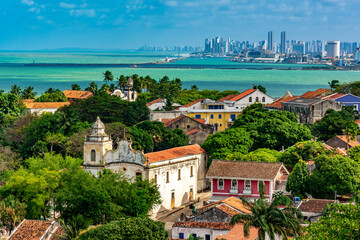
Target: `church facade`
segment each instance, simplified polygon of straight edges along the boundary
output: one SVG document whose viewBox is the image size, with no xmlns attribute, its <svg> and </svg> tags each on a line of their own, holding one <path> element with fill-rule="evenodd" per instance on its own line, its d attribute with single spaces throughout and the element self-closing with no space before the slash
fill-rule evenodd
<svg viewBox="0 0 360 240">
<path fill-rule="evenodd" d="M 97 176 L 97 172 L 107 168 L 113 172 L 121 172 L 130 179 L 134 180 L 138 178 L 154 181 L 157 185 L 163 202 L 153 210 L 153 214 L 174 208 L 196 199 L 198 192 L 203 190 L 209 186 L 206 177 L 208 154 L 198 145 L 192 145 L 174 148 L 161 151 L 144 154 L 143 152 L 131 149 L 131 143 L 125 140 L 120 141 L 117 149 L 112 149 L 113 143 L 109 136 L 105 132 L 105 126 L 98 117 L 92 127 L 92 131 L 90 135 L 86 137 L 84 144 L 84 156 L 83 169 Z"/>
<path fill-rule="evenodd" d="M 131 102 L 136 101 L 137 97 L 137 93 L 134 89 L 134 82 L 132 78 L 130 76 L 127 80 L 127 84 L 126 85 L 122 90 L 118 89 L 116 89 L 110 94 L 119 97 L 123 100 L 129 101 Z"/>
</svg>

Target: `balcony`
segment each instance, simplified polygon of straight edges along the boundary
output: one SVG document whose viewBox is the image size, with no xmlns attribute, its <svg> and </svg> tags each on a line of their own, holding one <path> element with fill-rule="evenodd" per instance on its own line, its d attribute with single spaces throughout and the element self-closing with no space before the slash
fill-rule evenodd
<svg viewBox="0 0 360 240">
<path fill-rule="evenodd" d="M 243 191 L 243 195 L 251 195 L 252 193 L 251 189 L 244 189 Z"/>
<path fill-rule="evenodd" d="M 230 190 L 230 194 L 238 194 L 239 192 L 237 188 L 235 189 L 236 188 L 231 188 Z"/>
</svg>

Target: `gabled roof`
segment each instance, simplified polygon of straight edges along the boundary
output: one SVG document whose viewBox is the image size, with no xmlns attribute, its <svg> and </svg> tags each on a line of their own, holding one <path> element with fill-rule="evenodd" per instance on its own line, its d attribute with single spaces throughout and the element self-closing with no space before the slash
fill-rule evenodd
<svg viewBox="0 0 360 240">
<path fill-rule="evenodd" d="M 235 97 L 236 96 L 238 96 L 236 94 L 233 94 L 229 95 L 218 100 L 216 101 L 221 102 L 225 100 L 229 100 Z"/>
<path fill-rule="evenodd" d="M 28 101 L 24 100 L 23 102 L 26 108 L 29 109 L 56 109 L 65 106 L 70 105 L 70 102 L 40 102 Z"/>
<path fill-rule="evenodd" d="M 233 227 L 228 223 L 218 222 L 191 222 L 185 221 L 187 222 L 175 222 L 173 225 L 173 227 L 177 227 L 194 228 L 201 228 L 210 229 L 225 230 L 229 230 Z"/>
<path fill-rule="evenodd" d="M 83 99 L 93 96 L 93 93 L 92 93 L 88 91 L 72 90 L 64 90 L 63 92 L 66 97 L 68 98 L 79 99 Z"/>
<path fill-rule="evenodd" d="M 275 179 L 281 167 L 285 167 L 281 163 L 267 162 L 251 162 L 239 161 L 217 160 L 213 160 L 213 161 L 207 173 L 207 178 L 233 178 L 256 179 L 267 179 L 271 180 Z"/>
<path fill-rule="evenodd" d="M 357 140 L 353 141 L 353 140 L 348 141 L 346 135 L 338 135 L 334 137 L 325 142 L 328 145 L 334 148 L 338 146 L 333 146 L 336 145 L 333 141 L 337 139 L 345 143 L 349 143 L 348 144 L 350 148 L 353 147 L 360 145 L 360 144 Z M 330 145 L 331 144 L 333 145 Z"/>
<path fill-rule="evenodd" d="M 266 108 L 274 108 L 281 109 L 282 107 L 282 103 L 284 102 L 288 102 L 293 100 L 299 98 L 299 96 L 289 96 L 287 97 L 281 98 L 272 103 L 265 105 Z"/>
<path fill-rule="evenodd" d="M 187 136 L 194 134 L 200 131 L 200 129 L 198 128 L 194 128 L 196 129 L 193 129 L 185 133 Z"/>
<path fill-rule="evenodd" d="M 242 223 L 238 223 L 225 235 L 220 235 L 215 238 L 215 240 L 256 240 L 258 236 L 258 229 L 257 229 L 254 227 L 250 227 L 249 230 L 249 236 L 247 237 L 244 236 L 244 226 Z"/>
<path fill-rule="evenodd" d="M 243 98 L 256 91 L 256 89 L 249 89 L 241 93 L 230 99 L 228 100 L 231 101 L 237 101 Z"/>
<path fill-rule="evenodd" d="M 323 94 L 331 90 L 329 89 L 318 89 L 314 91 L 309 91 L 300 96 L 302 98 L 315 98 L 319 97 Z"/>
<path fill-rule="evenodd" d="M 186 157 L 184 156 L 199 154 L 206 153 L 206 151 L 198 145 L 196 144 L 194 145 L 185 146 L 181 147 L 177 147 L 165 150 L 145 154 L 145 156 L 149 161 L 149 163 L 152 163 L 162 161 L 169 160 L 181 157 Z"/>
<path fill-rule="evenodd" d="M 348 154 L 347 155 L 347 150 L 345 149 L 341 149 L 338 147 L 336 148 L 332 147 L 325 143 L 323 143 L 323 145 L 326 149 L 331 151 L 335 151 L 339 154 L 344 155 L 342 156 L 347 156 Z"/>
<path fill-rule="evenodd" d="M 189 117 L 185 115 L 181 115 L 176 118 L 166 122 L 165 124 L 164 122 L 164 126 L 167 127 L 179 121 L 184 118 L 188 118 L 194 121 L 198 122 L 202 124 L 205 124 L 205 119 L 194 119 Z"/>
<path fill-rule="evenodd" d="M 309 199 L 305 201 L 302 201 L 298 207 L 298 209 L 302 212 L 303 212 L 322 213 L 328 204 L 331 204 L 336 202 L 336 200 L 320 199 Z"/>
<path fill-rule="evenodd" d="M 57 224 L 53 221 L 54 222 L 43 220 L 28 220 L 24 219 L 21 223 L 13 232 L 10 236 L 9 240 L 34 240 L 45 239 L 44 235 L 48 230 L 50 234 L 54 233 L 61 235 L 63 232 L 62 228 Z M 52 234 L 51 239 L 58 240 L 58 239 L 54 234 L 53 236 Z"/>
<path fill-rule="evenodd" d="M 157 99 L 152 101 L 146 104 L 148 106 L 150 106 L 163 100 L 165 100 L 163 98 L 159 98 Z"/>
<path fill-rule="evenodd" d="M 222 200 L 212 203 L 211 203 L 200 208 L 198 209 L 202 209 L 211 207 L 225 204 L 235 209 L 236 209 L 241 212 L 246 213 L 251 213 L 250 209 L 243 204 L 241 199 L 234 197 L 229 197 Z"/>
<path fill-rule="evenodd" d="M 332 94 L 328 96 L 322 97 L 321 99 L 331 100 L 335 100 L 346 95 L 346 94 L 339 93 L 336 93 Z"/>
<path fill-rule="evenodd" d="M 197 103 L 203 100 L 204 99 L 198 99 L 194 101 L 189 103 L 182 106 L 180 107 L 182 108 L 186 108 L 196 104 Z M 180 108 L 175 109 L 177 110 Z"/>
</svg>

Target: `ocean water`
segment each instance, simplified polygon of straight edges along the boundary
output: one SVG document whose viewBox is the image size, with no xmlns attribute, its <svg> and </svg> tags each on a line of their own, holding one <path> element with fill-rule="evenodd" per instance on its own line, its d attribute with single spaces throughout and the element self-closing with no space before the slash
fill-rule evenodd
<svg viewBox="0 0 360 240">
<path fill-rule="evenodd" d="M 136 74 L 144 76 L 149 75 L 157 80 L 166 75 L 171 79 L 178 78 L 182 80 L 184 89 L 196 84 L 200 89 L 234 90 L 243 91 L 249 88 L 254 84 L 260 84 L 266 87 L 268 94 L 274 97 L 282 96 L 287 90 L 296 95 L 319 88 L 328 88 L 328 82 L 334 79 L 344 82 L 360 81 L 360 71 L 301 70 L 283 70 L 289 68 L 298 68 L 300 65 L 282 64 L 274 64 L 242 63 L 230 62 L 223 58 L 205 59 L 185 59 L 173 63 L 149 65 L 144 68 L 131 68 L 113 65 L 85 65 L 89 64 L 131 64 L 161 61 L 167 57 L 171 58 L 176 56 L 176 53 L 143 52 L 127 52 L 0 52 L 0 89 L 8 91 L 13 84 L 19 85 L 23 88 L 30 85 L 35 87 L 35 91 L 40 94 L 50 87 L 63 90 L 70 89 L 72 83 L 77 83 L 84 89 L 92 80 L 101 85 L 103 78 L 102 73 L 108 70 L 112 71 L 116 78 L 122 75 L 129 75 Z M 34 62 L 38 63 L 73 64 L 85 64 L 83 65 L 57 65 L 39 66 L 25 65 Z M 276 68 L 269 70 L 262 70 L 265 68 Z M 223 69 L 213 69 L 214 66 Z"/>
</svg>

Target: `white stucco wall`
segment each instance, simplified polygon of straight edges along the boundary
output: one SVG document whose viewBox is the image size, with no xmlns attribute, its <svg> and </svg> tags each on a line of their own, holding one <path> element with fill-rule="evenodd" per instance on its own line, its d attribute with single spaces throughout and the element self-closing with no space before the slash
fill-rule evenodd
<svg viewBox="0 0 360 240">
<path fill-rule="evenodd" d="M 188 239 L 190 235 L 190 234 L 194 233 L 197 234 L 197 237 L 201 237 L 205 239 L 205 235 L 210 235 L 210 239 L 212 240 L 216 238 L 217 236 L 221 235 L 225 235 L 230 231 L 228 230 L 221 230 L 202 228 L 195 228 L 177 227 L 172 227 L 172 238 L 175 239 L 179 239 L 179 233 L 184 233 L 184 239 Z"/>
</svg>

